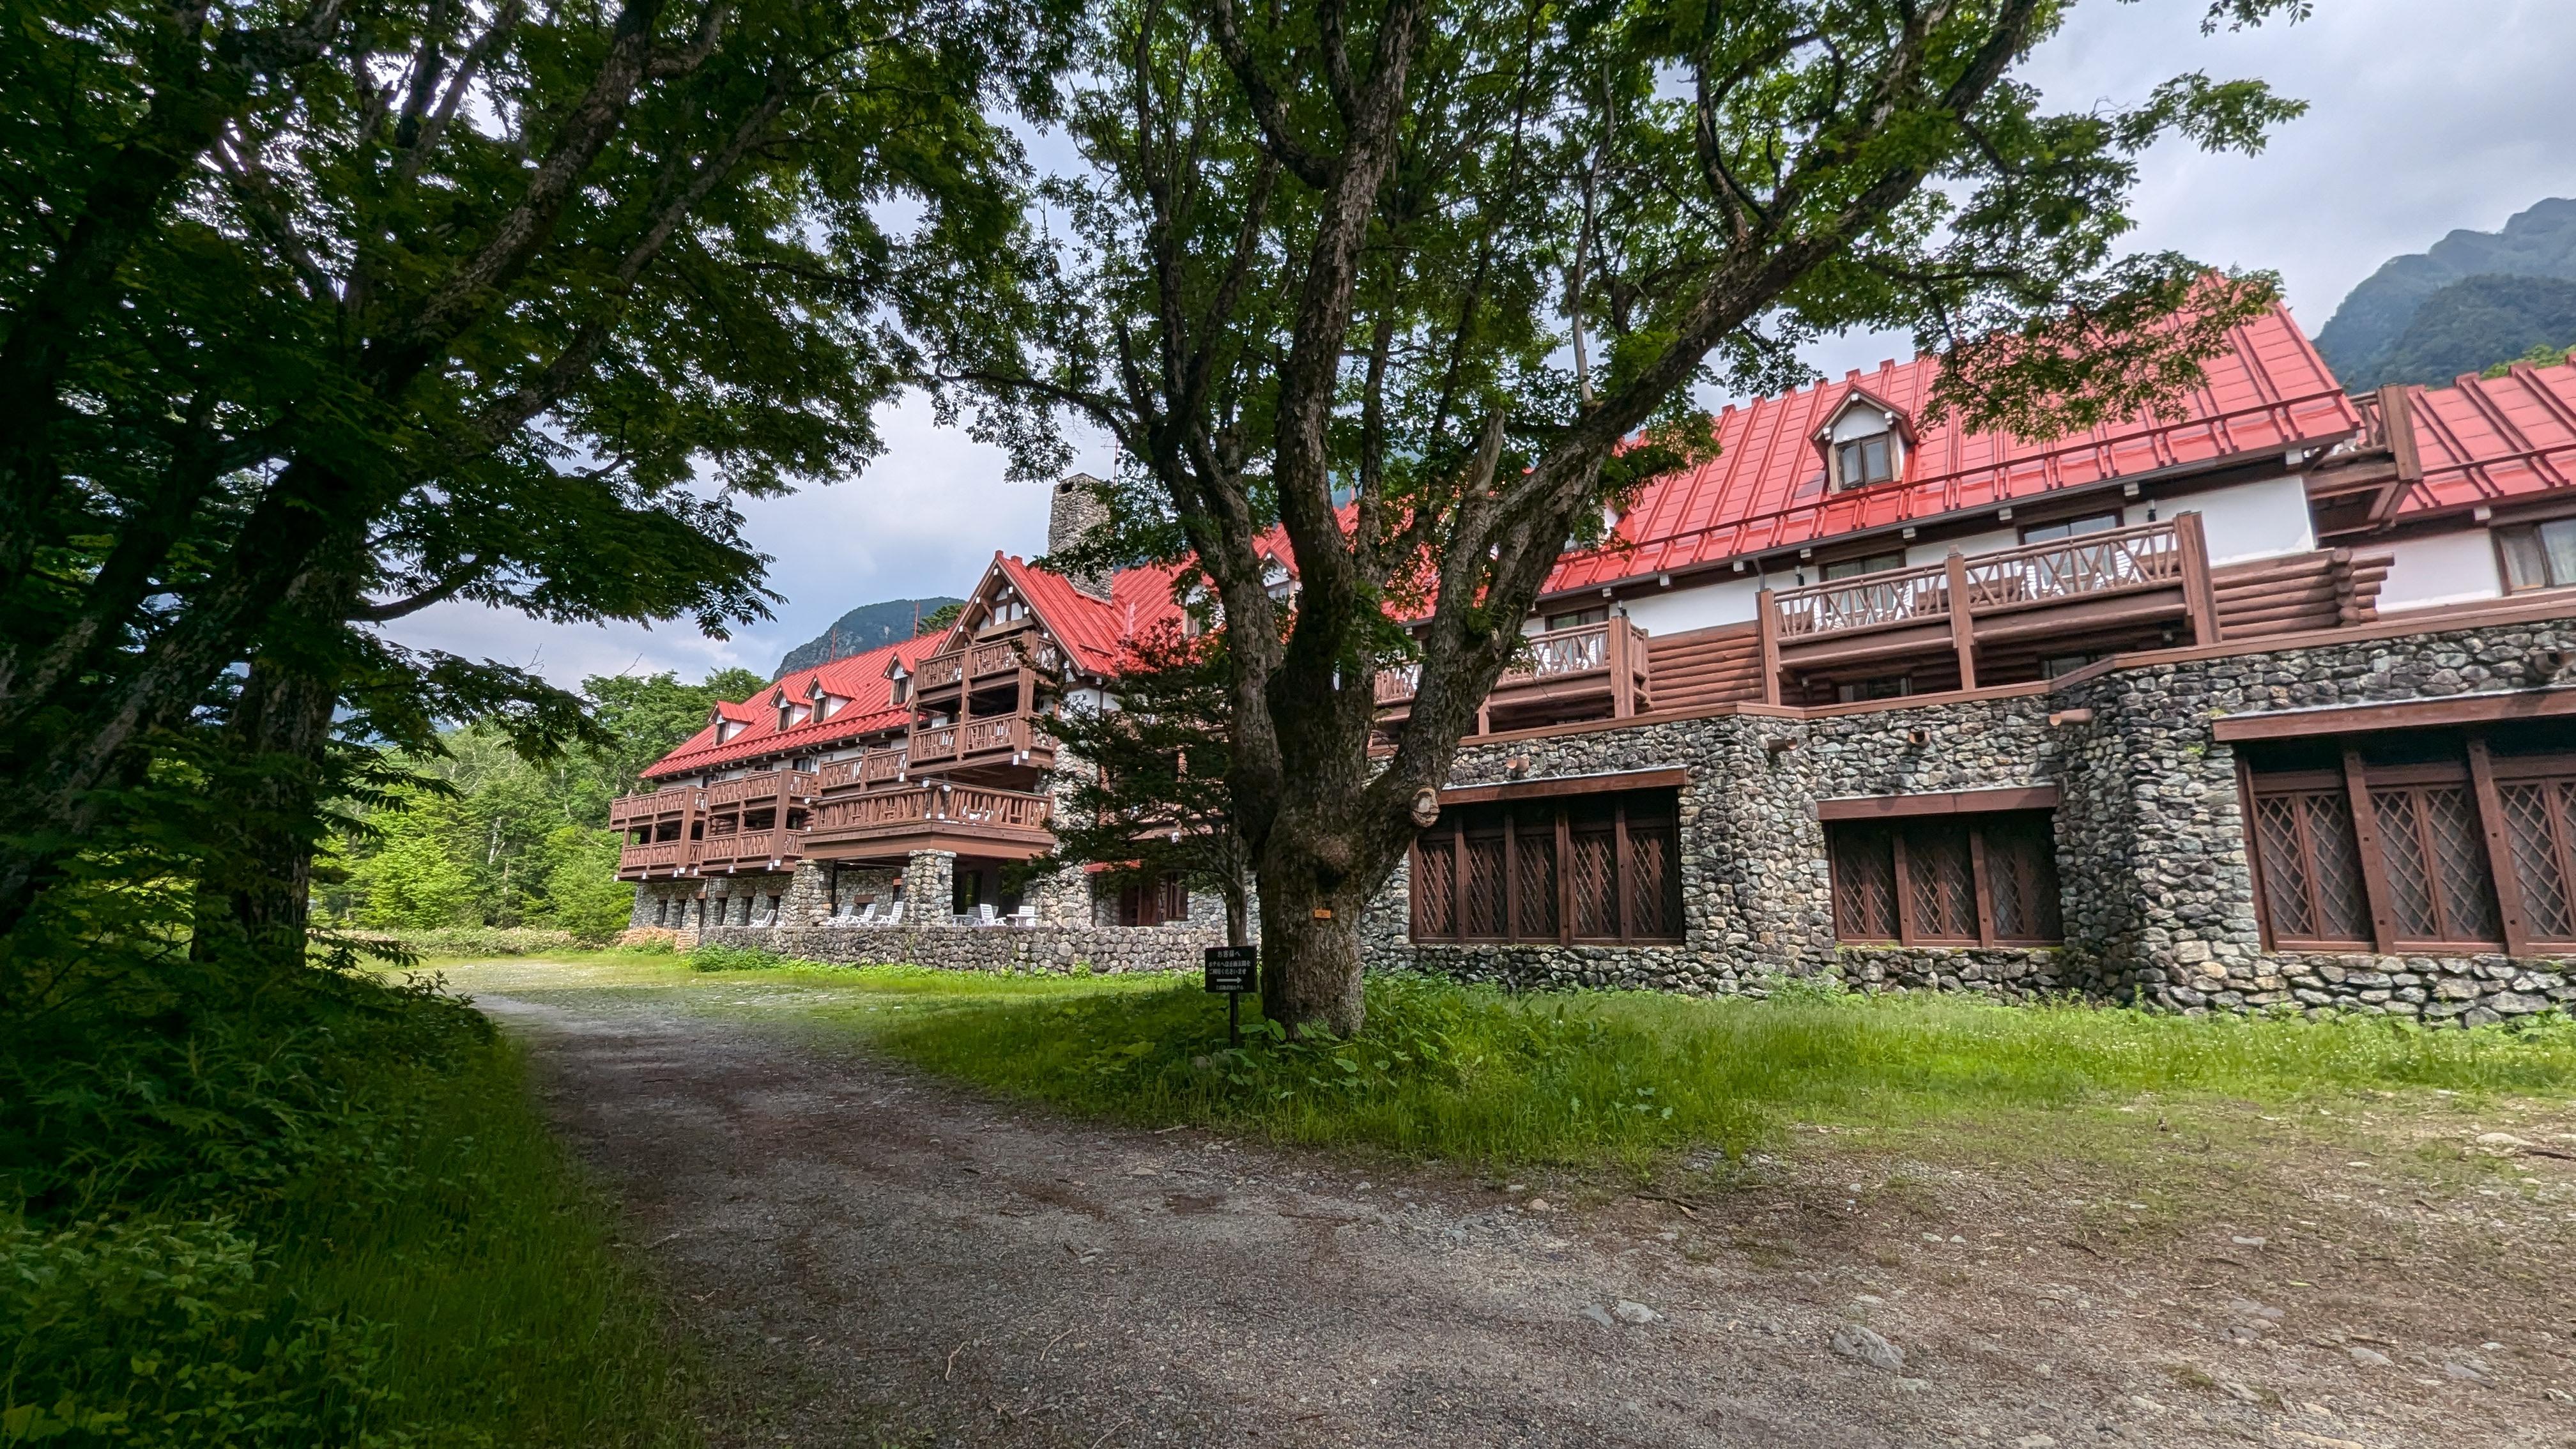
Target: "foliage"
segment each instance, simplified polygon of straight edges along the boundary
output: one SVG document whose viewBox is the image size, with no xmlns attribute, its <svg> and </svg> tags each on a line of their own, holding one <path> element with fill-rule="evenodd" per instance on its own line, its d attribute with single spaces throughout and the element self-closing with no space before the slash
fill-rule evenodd
<svg viewBox="0 0 2576 1449">
<path fill-rule="evenodd" d="M 375 932 L 360 930 L 347 933 L 348 940 L 367 947 L 402 952 L 417 960 L 532 956 L 571 952 L 585 945 L 568 931 L 528 927 L 453 927 L 421 931 Z"/>
<path fill-rule="evenodd" d="M 954 626 L 963 611 L 963 600 L 942 605 L 922 617 L 916 627 L 914 638 L 930 637 L 943 633 Z"/>
<path fill-rule="evenodd" d="M 0 1442 L 160 1445 L 679 1444 L 677 1384 L 649 1302 L 610 1257 L 590 1192 L 571 1171 L 528 1101 L 521 1064 L 476 1015 L 428 985 L 390 986 L 328 970 L 298 970 L 264 982 L 179 979 L 198 969 L 183 958 L 144 971 L 98 959 L 50 1000 L 0 1021 Z"/>
<path fill-rule="evenodd" d="M 1714 432 L 1693 391 L 1706 382 L 1762 390 L 1804 378 L 1797 345 L 1846 328 L 1906 328 L 1947 359 L 1931 409 L 2035 437 L 2174 399 L 2277 288 L 2269 275 L 2221 274 L 2173 253 L 2122 255 L 2140 153 L 2169 135 L 2214 150 L 2252 151 L 2301 108 L 2255 81 L 2180 74 L 2127 103 L 2053 114 L 2015 73 L 2066 20 L 2064 0 L 1782 0 L 1563 6 L 1548 0 L 1409 0 L 1262 8 L 1221 0 L 1122 0 L 1090 9 L 1063 112 L 1087 171 L 1049 183 L 1045 221 L 998 293 L 924 319 L 948 392 L 1039 474 L 1064 457 L 1055 426 L 1069 412 L 1111 432 L 1124 450 L 1108 525 L 1065 560 L 1181 559 L 1226 628 L 1234 740 L 1232 812 L 1258 863 L 1267 1006 L 1299 1028 L 1358 1025 L 1356 918 L 1410 844 L 1415 792 L 1439 785 L 1567 542 L 1593 543 L 1651 475 L 1707 455 Z M 1402 663 L 1418 674 L 1383 768 L 1371 759 L 1377 673 Z M 2300 0 L 2219 0 L 2213 25 L 2304 14 Z"/>
<path fill-rule="evenodd" d="M 685 619 L 714 634 L 765 614 L 764 560 L 742 542 L 737 501 L 856 473 L 881 447 L 873 412 L 901 386 L 910 353 L 895 331 L 929 275 L 977 269 L 1017 220 L 1018 142 L 984 112 L 1016 102 L 1043 110 L 1062 47 L 1056 0 L 632 0 L 532 7 L 513 0 L 382 0 L 358 6 L 261 0 L 211 7 L 30 0 L 0 32 L 0 150 L 11 162 L 11 202 L 0 214 L 0 710 L 0 931 L 15 931 L 88 853 L 147 838 L 200 886 L 201 946 L 289 961 L 302 950 L 303 876 L 334 798 L 366 800 L 379 748 L 427 752 L 438 720 L 482 720 L 537 757 L 587 731 L 578 702 L 527 670 L 397 645 L 376 629 L 447 600 L 558 622 Z"/>
<path fill-rule="evenodd" d="M 1132 639 L 1120 673 L 1117 709 L 1063 714 L 1051 725 L 1061 750 L 1086 768 L 1074 776 L 1054 826 L 1055 845 L 1049 855 L 1028 863 L 1032 874 L 1074 864 L 1107 863 L 1104 883 L 1114 887 L 1156 881 L 1175 872 L 1189 888 L 1217 893 L 1227 901 L 1229 940 L 1244 943 L 1251 878 L 1251 858 L 1234 820 L 1227 781 L 1232 767 L 1230 704 L 1221 636 L 1188 637 L 1163 624 Z"/>
<path fill-rule="evenodd" d="M 749 697 L 763 683 L 745 670 L 724 670 L 688 686 L 671 675 L 591 677 L 582 692 L 598 726 L 597 739 L 533 763 L 490 726 L 464 726 L 440 733 L 433 753 L 407 764 L 426 785 L 396 788 L 356 818 L 340 842 L 319 903 L 329 917 L 364 927 L 415 933 L 466 927 L 546 926 L 596 945 L 628 926 L 634 890 L 614 878 L 619 841 L 606 827 L 612 799 L 638 787 L 637 773 L 703 727 L 716 701 Z"/>
</svg>

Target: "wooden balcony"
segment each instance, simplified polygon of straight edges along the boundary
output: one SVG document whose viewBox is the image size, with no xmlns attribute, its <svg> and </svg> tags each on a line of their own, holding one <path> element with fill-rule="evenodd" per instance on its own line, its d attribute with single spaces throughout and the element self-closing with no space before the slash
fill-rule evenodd
<svg viewBox="0 0 2576 1449">
<path fill-rule="evenodd" d="M 915 672 L 915 690 L 917 697 L 954 690 L 961 685 L 1006 677 L 1025 667 L 1047 674 L 1059 671 L 1063 661 L 1057 649 L 1036 629 L 1022 623 L 995 637 L 974 642 L 968 646 L 924 659 Z"/>
<path fill-rule="evenodd" d="M 652 792 L 618 797 L 611 802 L 610 828 L 621 830 L 652 822 L 684 818 L 690 813 L 704 808 L 704 792 L 694 785 L 673 785 Z"/>
<path fill-rule="evenodd" d="M 710 832 L 703 840 L 685 843 L 696 847 L 700 871 L 724 871 L 789 869 L 802 857 L 804 831 L 774 828 L 721 834 Z"/>
<path fill-rule="evenodd" d="M 909 768 L 916 772 L 976 765 L 1024 765 L 1043 768 L 1053 764 L 1055 742 L 1040 720 L 1023 713 L 937 726 L 916 725 L 907 747 Z"/>
<path fill-rule="evenodd" d="M 644 844 L 628 843 L 621 848 L 617 879 L 637 881 L 653 878 L 671 878 L 684 874 L 698 864 L 698 842 L 682 839 Z"/>
<path fill-rule="evenodd" d="M 1499 676 L 1484 708 L 1484 728 L 1510 728 L 1518 723 L 1593 717 L 1624 718 L 1650 706 L 1650 676 L 1646 634 L 1623 618 L 1530 636 L 1525 662 L 1512 665 Z M 1419 665 L 1410 662 L 1378 672 L 1374 696 L 1389 723 L 1405 718 L 1418 685 Z"/>
<path fill-rule="evenodd" d="M 2193 643 L 2215 638 L 2214 605 L 2199 514 L 2185 513 L 2171 521 L 1968 557 L 1953 552 L 1943 563 L 1876 573 L 1770 594 L 1758 620 L 1765 628 L 1764 651 L 1777 672 L 1856 674 L 1928 656 L 1958 670 L 1958 688 L 1977 687 L 1979 653 L 2073 653 L 2116 642 L 2127 648 L 2140 631 L 2182 625 Z"/>
<path fill-rule="evenodd" d="M 1042 794 L 964 785 L 933 783 L 828 799 L 816 807 L 806 834 L 805 849 L 810 854 L 845 859 L 900 855 L 917 849 L 948 849 L 974 855 L 1028 858 L 1051 848 L 1051 797 Z"/>
<path fill-rule="evenodd" d="M 878 788 L 900 782 L 905 774 L 908 756 L 905 746 L 898 745 L 868 751 L 857 757 L 823 764 L 817 772 L 818 792 L 838 790 Z"/>
<path fill-rule="evenodd" d="M 820 792 L 818 773 L 773 770 L 715 783 L 705 788 L 705 809 L 711 812 L 726 811 L 744 807 L 756 807 L 774 802 L 782 806 L 789 800 L 801 801 Z"/>
</svg>

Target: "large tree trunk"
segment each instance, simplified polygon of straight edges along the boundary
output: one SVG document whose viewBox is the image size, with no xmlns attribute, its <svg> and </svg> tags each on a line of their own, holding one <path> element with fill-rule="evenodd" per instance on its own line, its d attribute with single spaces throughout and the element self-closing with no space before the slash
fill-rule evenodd
<svg viewBox="0 0 2576 1449">
<path fill-rule="evenodd" d="M 1308 872 L 1264 873 L 1260 904 L 1262 922 L 1261 983 L 1264 1015 L 1298 1033 L 1320 1027 L 1336 1035 L 1355 1035 L 1365 1023 L 1357 910 L 1331 903 L 1335 898 L 1297 883 L 1313 879 Z"/>
<path fill-rule="evenodd" d="M 224 826 L 198 894 L 193 954 L 200 962 L 226 960 L 251 968 L 283 969 L 301 964 L 306 947 L 315 841 L 311 831 L 324 788 L 325 752 L 338 695 L 335 681 L 259 659 L 252 664 L 226 741 L 230 773 L 222 790 Z"/>
</svg>

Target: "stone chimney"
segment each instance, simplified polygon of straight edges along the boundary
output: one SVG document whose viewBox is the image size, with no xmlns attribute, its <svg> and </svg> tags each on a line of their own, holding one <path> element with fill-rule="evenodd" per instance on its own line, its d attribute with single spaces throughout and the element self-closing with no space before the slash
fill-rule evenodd
<svg viewBox="0 0 2576 1449">
<path fill-rule="evenodd" d="M 1093 528 L 1109 522 L 1109 510 L 1103 495 L 1106 483 L 1085 473 L 1074 473 L 1055 484 L 1052 498 L 1047 550 L 1053 556 L 1078 545 Z M 1079 590 L 1106 601 L 1111 595 L 1109 570 L 1103 569 L 1061 570 Z"/>
</svg>

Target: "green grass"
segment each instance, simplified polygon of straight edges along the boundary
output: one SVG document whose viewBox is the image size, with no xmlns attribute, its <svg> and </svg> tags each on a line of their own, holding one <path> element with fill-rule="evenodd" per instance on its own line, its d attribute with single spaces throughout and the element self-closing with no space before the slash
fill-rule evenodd
<svg viewBox="0 0 2576 1449">
<path fill-rule="evenodd" d="M 551 1137 L 528 1095 L 523 1056 L 448 999 L 355 981 L 253 996 L 175 1023 L 115 1016 L 12 1037 L 0 1115 L 0 1445 L 686 1446 L 698 1442 L 680 1370 L 651 1293 L 618 1258 L 609 1236 L 614 1210 Z"/>
<path fill-rule="evenodd" d="M 1223 1003 L 1192 979 L 968 976 L 902 967 L 839 969 L 805 966 L 700 977 L 731 988 L 730 1004 L 836 1025 L 924 1068 L 1068 1111 L 1154 1125 L 1199 1123 L 1298 1143 L 1359 1145 L 1480 1162 L 1647 1165 L 1679 1149 L 1709 1143 L 1739 1152 L 1773 1141 L 1792 1122 L 1906 1128 L 2008 1125 L 2031 1151 L 2051 1151 L 2075 1121 L 2143 1108 L 2323 1106 L 2385 1094 L 2456 1107 L 2506 1096 L 2563 1099 L 2576 1092 L 2576 1025 L 2559 1018 L 2520 1029 L 2429 1029 L 2373 1018 L 2185 1018 L 2078 1005 L 2003 1006 L 1961 996 L 1851 996 L 1792 991 L 1768 1000 L 1694 1000 L 1644 992 L 1520 996 L 1413 976 L 1371 980 L 1369 1030 L 1352 1043 L 1299 1044 L 1257 1030 L 1240 1051 L 1225 1048 Z"/>
</svg>

